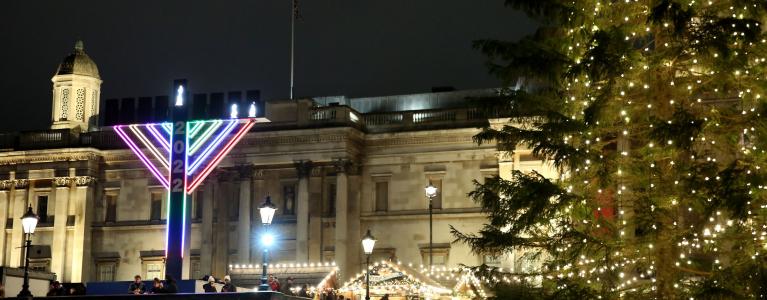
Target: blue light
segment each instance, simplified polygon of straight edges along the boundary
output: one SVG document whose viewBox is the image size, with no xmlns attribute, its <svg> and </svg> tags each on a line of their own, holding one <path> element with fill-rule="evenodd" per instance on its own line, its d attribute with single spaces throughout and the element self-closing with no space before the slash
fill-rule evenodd
<svg viewBox="0 0 767 300">
<path fill-rule="evenodd" d="M 274 244 L 274 236 L 270 233 L 264 233 L 261 237 L 261 241 L 264 246 L 268 247 Z"/>
</svg>

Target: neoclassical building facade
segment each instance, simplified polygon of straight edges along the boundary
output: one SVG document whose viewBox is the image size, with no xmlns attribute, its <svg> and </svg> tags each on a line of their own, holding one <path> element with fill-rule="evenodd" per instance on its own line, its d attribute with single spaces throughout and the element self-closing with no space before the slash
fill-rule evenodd
<svg viewBox="0 0 767 300">
<path fill-rule="evenodd" d="M 367 98 L 323 97 L 258 102 L 269 122 L 256 125 L 190 197 L 191 240 L 184 271 L 185 277 L 198 278 L 209 273 L 218 278 L 228 273 L 231 266 L 261 263 L 261 247 L 258 237 L 261 227 L 257 208 L 268 195 L 278 207 L 272 229 L 279 235 L 270 260 L 277 263 L 336 262 L 341 280 L 361 271 L 365 258 L 359 242 L 368 228 L 378 240 L 372 259 L 392 259 L 416 265 L 429 264 L 429 205 L 423 189 L 430 182 L 440 190 L 433 204 L 433 265 L 449 267 L 486 263 L 510 268 L 519 266 L 513 254 L 496 257 L 474 256 L 466 245 L 451 242 L 450 225 L 465 232 L 477 231 L 486 220 L 478 207 L 466 195 L 473 189 L 472 180 L 509 173 L 512 169 L 550 171 L 522 149 L 513 153 L 499 153 L 493 144 L 478 145 L 471 140 L 481 126 L 502 120 L 487 120 L 465 106 L 465 98 L 493 94 L 494 90 L 469 90 Z M 32 239 L 31 263 L 34 269 L 52 272 L 63 282 L 131 280 L 138 273 L 145 278 L 162 277 L 167 191 L 105 124 L 116 123 L 100 114 L 100 79 L 97 66 L 87 55 L 81 42 L 72 54 L 66 57 L 54 75 L 51 130 L 0 134 L 0 217 L 5 236 L 0 241 L 0 264 L 14 268 L 23 264 L 21 217 L 29 206 L 40 216 L 40 224 Z M 148 100 L 153 109 L 167 104 L 167 98 L 157 97 Z M 194 98 L 212 104 L 213 95 Z"/>
</svg>

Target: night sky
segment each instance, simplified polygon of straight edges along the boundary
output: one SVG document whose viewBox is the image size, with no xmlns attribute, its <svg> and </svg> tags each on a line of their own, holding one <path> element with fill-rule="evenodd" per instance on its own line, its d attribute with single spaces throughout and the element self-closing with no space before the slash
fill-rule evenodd
<svg viewBox="0 0 767 300">
<path fill-rule="evenodd" d="M 261 89 L 263 99 L 287 99 L 289 90 L 289 41 L 291 10 L 291 0 L 211 1 L 99 1 L 4 1 L 0 14 L 0 58 L 0 92 L 5 110 L 0 119 L 0 132 L 48 128 L 50 124 L 51 78 L 62 58 L 71 52 L 77 38 L 84 41 L 86 51 L 97 64 L 103 81 L 101 99 L 166 95 L 173 78 L 188 78 L 193 92 L 215 92 L 233 90 Z M 483 56 L 471 47 L 472 40 L 487 38 L 515 40 L 534 31 L 535 23 L 521 13 L 505 7 L 502 0 L 304 0 L 300 2 L 301 19 L 296 26 L 296 96 L 346 95 L 351 97 L 426 92 L 433 86 L 453 86 L 459 89 L 496 87 L 499 83 L 486 73 Z"/>
</svg>

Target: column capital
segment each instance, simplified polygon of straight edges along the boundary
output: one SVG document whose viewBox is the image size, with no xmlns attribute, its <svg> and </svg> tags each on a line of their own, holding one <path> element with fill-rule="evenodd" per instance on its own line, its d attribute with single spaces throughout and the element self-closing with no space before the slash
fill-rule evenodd
<svg viewBox="0 0 767 300">
<path fill-rule="evenodd" d="M 54 177 L 53 180 L 53 184 L 57 187 L 68 187 L 72 181 L 73 179 L 74 178 L 66 177 Z"/>
<path fill-rule="evenodd" d="M 333 161 L 334 170 L 338 173 L 346 173 L 352 170 L 353 164 L 351 160 L 344 158 L 334 158 Z"/>
<path fill-rule="evenodd" d="M 307 177 L 311 175 L 311 170 L 313 166 L 311 160 L 294 160 L 294 165 L 297 170 L 299 178 L 302 178 Z"/>
<path fill-rule="evenodd" d="M 82 187 L 95 185 L 95 184 L 97 180 L 95 177 L 89 176 L 77 176 L 73 178 L 72 178 L 77 186 Z"/>
<path fill-rule="evenodd" d="M 0 180 L 0 190 L 9 190 L 13 187 L 15 186 L 15 181 L 11 179 L 7 180 Z"/>
<path fill-rule="evenodd" d="M 21 189 L 26 188 L 29 186 L 30 181 L 27 179 L 16 179 L 14 180 L 15 186 L 15 188 Z"/>
<path fill-rule="evenodd" d="M 239 165 L 235 167 L 236 171 L 238 172 L 239 178 L 241 180 L 248 180 L 252 178 L 255 174 L 255 169 L 253 165 L 247 164 L 249 165 Z"/>
</svg>

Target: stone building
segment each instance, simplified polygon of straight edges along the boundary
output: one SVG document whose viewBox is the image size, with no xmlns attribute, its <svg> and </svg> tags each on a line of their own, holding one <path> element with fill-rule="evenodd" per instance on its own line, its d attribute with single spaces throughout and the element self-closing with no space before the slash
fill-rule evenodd
<svg viewBox="0 0 767 300">
<path fill-rule="evenodd" d="M 258 235 L 261 228 L 257 207 L 269 195 L 279 208 L 273 226 L 278 235 L 271 262 L 337 262 L 341 279 L 360 271 L 364 258 L 359 241 L 368 228 L 378 238 L 373 259 L 393 259 L 418 265 L 429 263 L 428 203 L 423 188 L 430 182 L 439 188 L 433 213 L 434 265 L 450 267 L 485 263 L 506 267 L 515 267 L 513 254 L 497 258 L 474 256 L 465 244 L 451 244 L 450 224 L 462 231 L 476 231 L 486 221 L 475 203 L 466 197 L 474 180 L 516 169 L 541 169 L 542 165 L 522 149 L 512 155 L 500 155 L 494 145 L 476 145 L 471 137 L 489 121 L 465 106 L 465 97 L 492 94 L 494 90 L 468 90 L 367 98 L 321 97 L 310 99 L 264 101 L 261 105 L 270 123 L 257 124 L 190 198 L 191 252 L 185 264 L 185 277 L 198 278 L 205 274 L 222 277 L 232 265 L 256 264 L 262 261 Z M 0 265 L 13 267 L 20 266 L 23 258 L 21 216 L 30 205 L 40 217 L 40 224 L 32 239 L 32 268 L 54 272 L 62 282 L 129 280 L 138 273 L 148 279 L 162 275 L 167 192 L 108 126 L 97 125 L 109 123 L 99 112 L 101 80 L 96 66 L 79 41 L 74 52 L 63 60 L 54 76 L 51 130 L 0 134 L 0 218 L 5 237 L 0 240 Z M 160 97 L 148 99 L 153 108 L 168 104 Z"/>
</svg>

